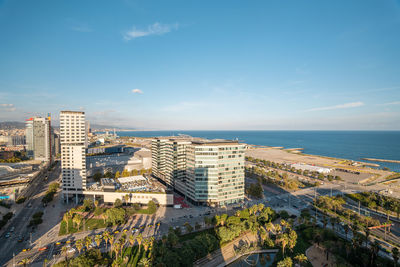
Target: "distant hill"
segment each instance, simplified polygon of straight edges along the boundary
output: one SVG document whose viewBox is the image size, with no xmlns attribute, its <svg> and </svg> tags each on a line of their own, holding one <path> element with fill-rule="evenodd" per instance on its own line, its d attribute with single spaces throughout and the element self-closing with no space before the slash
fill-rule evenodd
<svg viewBox="0 0 400 267">
<path fill-rule="evenodd" d="M 107 125 L 91 124 L 90 125 L 91 129 L 94 130 L 98 130 L 111 129 L 122 130 L 122 129 L 127 130 L 135 130 L 135 128 L 127 127 L 119 127 Z"/>
<path fill-rule="evenodd" d="M 23 122 L 9 121 L 11 122 L 0 122 L 0 130 L 23 129 L 25 129 L 25 123 Z M 134 130 L 135 128 L 118 127 L 107 125 L 91 124 L 90 127 L 94 130 L 114 129 L 119 130 L 125 129 L 126 130 Z M 59 128 L 59 125 L 52 124 L 53 127 L 57 129 Z"/>
<path fill-rule="evenodd" d="M 24 129 L 25 127 L 25 123 L 23 122 L 9 121 L 11 122 L 0 122 L 0 130 L 4 130 L 19 129 Z"/>
</svg>

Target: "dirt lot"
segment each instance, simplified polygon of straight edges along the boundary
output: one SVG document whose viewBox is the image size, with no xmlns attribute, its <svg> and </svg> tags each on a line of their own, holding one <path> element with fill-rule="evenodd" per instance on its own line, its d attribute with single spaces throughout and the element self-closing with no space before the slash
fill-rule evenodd
<svg viewBox="0 0 400 267">
<path fill-rule="evenodd" d="M 301 163 L 320 166 L 323 167 L 344 169 L 350 171 L 358 172 L 361 174 L 354 174 L 349 172 L 335 171 L 331 174 L 336 175 L 341 177 L 348 182 L 353 183 L 368 183 L 372 182 L 383 181 L 385 177 L 391 174 L 391 172 L 369 168 L 368 167 L 352 166 L 348 164 L 348 162 L 342 159 L 338 159 L 299 153 L 291 153 L 290 151 L 274 148 L 251 148 L 246 151 L 246 156 L 272 161 L 278 163 L 284 163 L 288 164 L 297 163 Z"/>
</svg>

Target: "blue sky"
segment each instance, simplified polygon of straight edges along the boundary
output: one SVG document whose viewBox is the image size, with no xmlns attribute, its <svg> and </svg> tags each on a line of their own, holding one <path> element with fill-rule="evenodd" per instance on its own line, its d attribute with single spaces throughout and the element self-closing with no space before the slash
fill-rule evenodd
<svg viewBox="0 0 400 267">
<path fill-rule="evenodd" d="M 127 1 L 53 1 L 0 1 L 0 120 L 23 120 L 33 115 L 44 115 L 49 111 L 57 121 L 59 110 L 84 110 L 92 123 L 143 129 L 269 129 L 400 130 L 400 0 L 272 1 Z"/>
</svg>

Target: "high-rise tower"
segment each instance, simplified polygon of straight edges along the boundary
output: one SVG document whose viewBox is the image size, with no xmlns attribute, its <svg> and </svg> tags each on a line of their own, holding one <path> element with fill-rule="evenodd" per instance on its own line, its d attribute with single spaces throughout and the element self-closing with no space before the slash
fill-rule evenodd
<svg viewBox="0 0 400 267">
<path fill-rule="evenodd" d="M 61 111 L 60 116 L 60 132 L 61 154 L 62 178 L 62 184 L 63 196 L 68 203 L 70 196 L 75 196 L 76 201 L 78 201 L 78 196 L 82 195 L 82 191 L 86 189 L 86 151 L 85 153 L 87 139 L 86 134 L 86 130 L 85 113 L 80 111 Z"/>
</svg>

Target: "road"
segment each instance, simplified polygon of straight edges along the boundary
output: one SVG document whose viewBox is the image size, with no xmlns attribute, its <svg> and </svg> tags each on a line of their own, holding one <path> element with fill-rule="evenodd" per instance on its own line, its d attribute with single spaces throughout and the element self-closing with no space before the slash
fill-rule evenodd
<svg viewBox="0 0 400 267">
<path fill-rule="evenodd" d="M 49 183 L 59 178 L 60 172 L 59 164 L 57 164 L 55 168 L 49 173 L 45 172 L 39 175 L 30 185 L 25 194 L 28 198 L 24 203 L 19 205 L 24 205 L 12 219 L 4 233 L 0 238 L 0 249 L 1 253 L 0 258 L 0 266 L 2 266 L 13 259 L 13 254 L 17 255 L 19 253 L 24 249 L 30 246 L 30 239 L 32 231 L 32 228 L 28 226 L 33 214 L 40 211 L 45 213 L 45 209 L 42 204 L 40 195 L 46 190 Z M 10 233 L 12 235 L 8 238 L 4 237 L 6 233 Z M 44 179 L 47 174 L 49 179 L 46 182 Z M 22 242 L 18 242 L 20 238 L 24 238 Z M 13 232 L 10 231 L 14 228 Z"/>
</svg>

